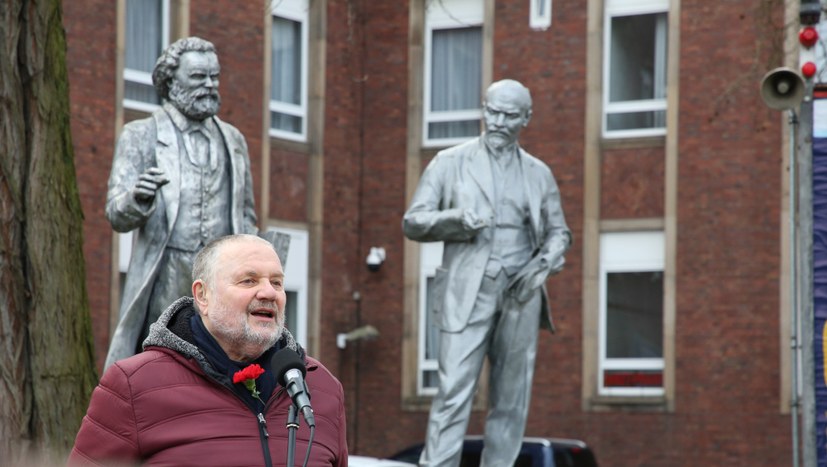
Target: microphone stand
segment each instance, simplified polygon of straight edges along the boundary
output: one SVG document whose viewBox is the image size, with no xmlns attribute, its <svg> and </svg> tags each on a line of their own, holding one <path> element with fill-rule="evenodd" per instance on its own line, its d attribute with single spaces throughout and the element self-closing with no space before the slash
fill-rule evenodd
<svg viewBox="0 0 827 467">
<path fill-rule="evenodd" d="M 287 467 L 294 467 L 295 465 L 294 460 L 295 456 L 296 434 L 299 424 L 298 412 L 294 404 L 291 404 L 288 411 L 288 416 L 286 426 L 288 430 L 287 464 Z"/>
</svg>

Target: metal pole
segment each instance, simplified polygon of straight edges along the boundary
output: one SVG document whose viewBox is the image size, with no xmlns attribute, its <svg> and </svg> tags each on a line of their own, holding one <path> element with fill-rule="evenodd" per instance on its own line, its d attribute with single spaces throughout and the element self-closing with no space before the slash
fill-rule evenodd
<svg viewBox="0 0 827 467">
<path fill-rule="evenodd" d="M 801 414 L 803 443 L 802 458 L 805 467 L 815 467 L 817 459 L 816 434 L 814 349 L 813 320 L 813 277 L 812 236 L 813 232 L 812 215 L 812 144 L 813 122 L 813 83 L 808 81 L 804 99 L 800 107 L 797 163 L 798 169 L 798 275 L 799 293 L 798 297 L 801 323 L 802 393 Z"/>
<path fill-rule="evenodd" d="M 813 88 L 816 79 L 806 79 L 804 98 L 800 106 L 800 121 L 798 153 L 797 157 L 799 178 L 798 217 L 799 234 L 798 239 L 799 296 L 801 328 L 802 362 L 802 411 L 803 459 L 805 467 L 815 467 L 817 462 L 816 410 L 815 397 L 814 329 L 813 270 L 813 239 L 812 144 L 814 117 L 813 112 Z M 820 22 L 822 11 L 820 0 L 800 0 L 799 22 L 802 27 L 815 26 Z M 799 49 L 799 67 L 809 61 L 816 64 L 815 47 L 806 46 Z"/>
<path fill-rule="evenodd" d="M 796 206 L 797 207 L 795 190 L 796 184 L 796 163 L 795 159 L 797 116 L 794 110 L 789 111 L 789 126 L 790 130 L 789 141 L 789 200 L 790 270 L 791 328 L 790 334 L 792 374 L 791 396 L 793 467 L 799 467 L 799 421 L 798 417 L 799 407 L 799 399 L 798 395 L 799 387 L 798 379 L 799 359 L 798 329 L 799 323 L 798 317 L 797 276 Z"/>
</svg>

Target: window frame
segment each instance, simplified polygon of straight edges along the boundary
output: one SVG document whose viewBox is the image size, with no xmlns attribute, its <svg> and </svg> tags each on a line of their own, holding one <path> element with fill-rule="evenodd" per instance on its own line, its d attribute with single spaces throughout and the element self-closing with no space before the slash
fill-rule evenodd
<svg viewBox="0 0 827 467">
<path fill-rule="evenodd" d="M 545 30 L 549 28 L 552 22 L 552 0 L 531 0 L 529 20 L 529 27 L 536 30 Z"/>
<path fill-rule="evenodd" d="M 484 5 L 480 2 L 469 0 L 443 0 L 442 2 L 430 4 L 425 15 L 424 37 L 423 86 L 422 113 L 423 120 L 422 135 L 422 145 L 427 148 L 451 146 L 462 143 L 478 135 L 469 137 L 429 138 L 429 124 L 434 123 L 467 121 L 471 120 L 482 121 L 482 97 L 479 109 L 473 109 L 453 111 L 431 111 L 432 81 L 433 46 L 433 37 L 434 31 L 449 29 L 472 28 L 479 27 L 482 33 L 484 26 Z M 485 38 L 482 37 L 480 53 L 481 68 L 484 68 L 484 46 Z M 483 69 L 480 69 L 481 79 L 484 75 Z M 480 98 L 483 90 L 480 89 Z"/>
<path fill-rule="evenodd" d="M 295 292 L 298 299 L 296 306 L 296 315 L 297 323 L 286 323 L 287 327 L 298 343 L 306 347 L 308 336 L 308 326 L 309 280 L 309 232 L 305 230 L 278 226 L 270 226 L 266 231 L 281 233 L 289 235 L 290 239 L 287 257 L 283 267 L 285 276 L 284 281 L 284 288 L 286 292 Z"/>
<path fill-rule="evenodd" d="M 283 0 L 273 3 L 271 10 L 271 29 L 273 26 L 272 22 L 275 17 L 299 23 L 301 28 L 300 51 L 301 61 L 299 73 L 300 89 L 300 104 L 296 104 L 275 100 L 272 96 L 272 88 L 268 89 L 269 96 L 268 132 L 271 137 L 300 142 L 308 142 L 308 90 L 309 36 L 309 30 L 310 0 Z M 301 131 L 297 133 L 280 129 L 272 128 L 272 112 L 284 114 L 293 117 L 298 117 L 301 121 Z M 270 39 L 272 51 L 273 47 L 271 31 Z M 271 62 L 271 67 L 275 67 L 275 64 Z M 273 79 L 271 68 L 271 80 Z"/>
<path fill-rule="evenodd" d="M 603 84 L 602 103 L 603 107 L 602 116 L 602 136 L 607 139 L 649 137 L 666 135 L 666 123 L 663 127 L 616 130 L 608 130 L 608 120 L 610 115 L 638 112 L 651 112 L 660 111 L 667 112 L 667 98 L 626 101 L 610 103 L 611 59 L 612 20 L 617 17 L 665 13 L 667 17 L 662 34 L 665 42 L 656 42 L 656 47 L 662 48 L 663 62 L 656 72 L 664 75 L 663 86 L 667 87 L 666 76 L 668 65 L 668 44 L 669 0 L 606 0 L 604 14 L 603 35 L 603 72 L 602 80 Z"/>
<path fill-rule="evenodd" d="M 439 370 L 438 360 L 426 358 L 427 341 L 428 333 L 427 325 L 430 312 L 427 308 L 428 279 L 434 278 L 437 268 L 441 267 L 444 247 L 444 242 L 428 242 L 420 244 L 419 302 L 419 307 L 417 333 L 418 338 L 417 365 L 417 396 L 435 396 L 438 388 L 425 386 L 424 377 L 425 372 Z"/>
<path fill-rule="evenodd" d="M 131 256 L 133 248 L 134 230 L 132 231 L 117 233 L 118 237 L 118 269 L 119 273 L 124 274 L 127 272 L 131 260 Z"/>
<path fill-rule="evenodd" d="M 599 289 L 598 346 L 597 387 L 599 396 L 650 397 L 663 397 L 665 393 L 664 384 L 659 387 L 605 387 L 604 376 L 606 370 L 617 370 L 644 371 L 659 370 L 663 376 L 665 369 L 665 355 L 658 358 L 607 358 L 607 278 L 609 273 L 660 271 L 664 273 L 666 268 L 665 259 L 665 233 L 661 231 L 626 231 L 622 232 L 604 232 L 600 234 Z M 663 319 L 667 310 L 662 307 Z M 665 352 L 665 333 L 663 333 L 664 347 Z"/>
<path fill-rule="evenodd" d="M 170 0 L 160 0 L 162 13 L 161 26 L 161 50 L 166 49 L 170 45 L 171 27 L 171 9 Z M 124 88 L 126 88 L 127 82 L 143 85 L 153 86 L 152 77 L 152 70 L 148 71 L 150 72 L 128 68 L 124 62 L 124 67 L 122 77 L 124 81 Z M 127 109 L 150 113 L 158 109 L 160 105 L 123 97 L 123 107 Z M 124 56 L 129 45 L 124 42 Z"/>
</svg>

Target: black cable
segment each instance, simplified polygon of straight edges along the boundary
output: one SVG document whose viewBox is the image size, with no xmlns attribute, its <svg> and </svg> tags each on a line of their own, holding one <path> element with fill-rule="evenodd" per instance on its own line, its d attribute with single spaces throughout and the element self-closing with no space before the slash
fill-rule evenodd
<svg viewBox="0 0 827 467">
<path fill-rule="evenodd" d="M 315 433 L 315 427 L 316 426 L 312 425 L 308 428 L 310 428 L 310 434 L 307 448 L 305 458 L 303 463 L 303 467 L 307 467 L 310 455 L 310 453 Z"/>
</svg>

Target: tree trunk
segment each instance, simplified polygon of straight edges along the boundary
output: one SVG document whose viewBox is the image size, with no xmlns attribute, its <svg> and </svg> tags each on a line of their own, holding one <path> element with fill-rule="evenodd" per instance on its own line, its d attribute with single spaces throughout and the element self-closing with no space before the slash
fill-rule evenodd
<svg viewBox="0 0 827 467">
<path fill-rule="evenodd" d="M 63 29 L 60 0 L 1 0 L 0 5 L 0 389 L 0 460 L 6 465 L 32 461 L 36 453 L 40 460 L 59 461 L 71 446 L 88 403 L 88 398 L 97 380 L 82 251 L 82 214 L 75 174 L 69 122 L 69 102 L 65 34 Z"/>
</svg>

